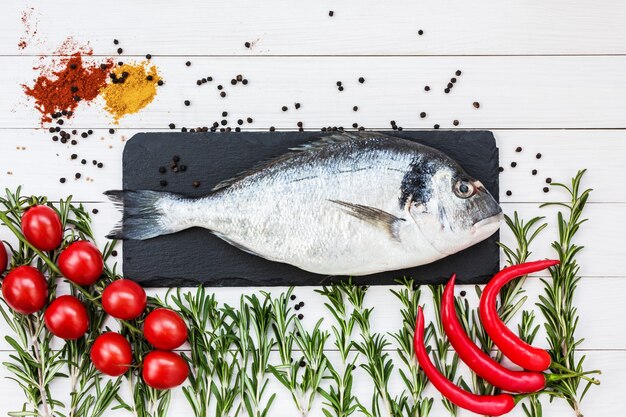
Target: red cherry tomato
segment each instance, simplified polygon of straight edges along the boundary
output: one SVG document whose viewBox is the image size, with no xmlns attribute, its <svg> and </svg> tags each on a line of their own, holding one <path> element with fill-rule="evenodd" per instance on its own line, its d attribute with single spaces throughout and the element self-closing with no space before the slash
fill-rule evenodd
<svg viewBox="0 0 626 417">
<path fill-rule="evenodd" d="M 10 271 L 3 280 L 2 287 L 2 294 L 8 305 L 17 312 L 23 314 L 31 314 L 41 310 L 45 305 L 48 295 L 48 284 L 42 273 L 36 269 L 30 266 L 20 266 Z"/>
<path fill-rule="evenodd" d="M 131 346 L 127 339 L 118 333 L 112 332 L 107 332 L 97 337 L 93 344 L 90 353 L 90 357 L 95 367 L 104 374 L 111 376 L 120 376 L 127 372 L 132 362 L 132 351 Z"/>
<path fill-rule="evenodd" d="M 88 314 L 85 307 L 78 298 L 70 295 L 65 295 L 57 298 L 49 305 L 44 314 L 44 321 L 46 326 L 53 335 L 66 340 L 74 340 L 79 338 L 85 334 L 88 328 L 89 322 Z"/>
<path fill-rule="evenodd" d="M 63 275 L 68 279 L 78 285 L 87 286 L 94 284 L 99 279 L 102 274 L 104 266 L 102 255 L 98 249 L 90 242 L 79 240 L 69 245 L 60 255 L 58 261 L 59 267 Z"/>
<path fill-rule="evenodd" d="M 147 303 L 147 297 L 145 291 L 140 285 L 133 281 L 128 279 L 120 279 L 113 282 L 105 288 L 102 294 L 102 304 L 105 311 L 110 315 L 116 318 L 124 320 L 129 320 L 134 319 L 141 315 L 145 308 Z"/>
<path fill-rule="evenodd" d="M 8 263 L 8 257 L 6 249 L 3 243 L 0 240 L 0 274 L 4 273 L 7 267 Z"/>
<path fill-rule="evenodd" d="M 60 218 L 56 211 L 45 205 L 38 205 L 30 208 L 23 214 L 21 222 L 22 231 L 28 242 L 41 251 L 51 251 L 57 248 L 61 243 L 63 236 L 63 230 Z"/>
<path fill-rule="evenodd" d="M 142 377 L 147 385 L 156 389 L 168 389 L 176 387 L 180 385 L 187 379 L 189 370 L 186 361 L 179 355 L 175 353 L 166 351 L 152 351 L 146 355 L 143 361 Z"/>
<path fill-rule="evenodd" d="M 164 308 L 158 308 L 151 312 L 146 318 L 144 324 L 144 335 L 147 341 L 157 349 L 166 350 L 172 350 L 181 346 L 187 340 L 187 328 L 183 319 L 174 311 Z"/>
</svg>

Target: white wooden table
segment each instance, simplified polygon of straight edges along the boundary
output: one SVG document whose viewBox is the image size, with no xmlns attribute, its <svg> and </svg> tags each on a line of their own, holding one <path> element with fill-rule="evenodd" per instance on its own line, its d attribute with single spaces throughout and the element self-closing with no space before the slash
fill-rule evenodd
<svg viewBox="0 0 626 417">
<path fill-rule="evenodd" d="M 564 194 L 542 192 L 547 177 L 566 182 L 580 168 L 589 168 L 584 184 L 594 188 L 587 214 L 590 219 L 578 241 L 587 247 L 580 256 L 582 279 L 576 296 L 581 318 L 578 334 L 586 339 L 582 346 L 589 368 L 603 369 L 602 385 L 591 390 L 582 405 L 586 417 L 623 415 L 623 376 L 626 372 L 626 276 L 623 272 L 626 198 L 623 170 L 626 165 L 626 5 L 620 0 L 529 0 L 505 3 L 495 0 L 397 0 L 393 2 L 362 0 L 292 2 L 282 0 L 182 1 L 139 0 L 117 3 L 32 0 L 28 3 L 12 0 L 3 3 L 0 25 L 0 186 L 12 188 L 22 185 L 25 193 L 44 194 L 55 200 L 69 194 L 100 212 L 95 216 L 95 230 L 102 238 L 120 216 L 104 199 L 101 192 L 121 186 L 121 155 L 125 139 L 140 131 L 162 131 L 172 122 L 179 127 L 209 126 L 227 110 L 231 127 L 238 118 L 253 117 L 252 130 L 295 129 L 298 121 L 313 132 L 324 126 L 362 125 L 370 129 L 388 129 L 390 119 L 406 129 L 453 128 L 452 121 L 459 120 L 458 129 L 490 129 L 497 138 L 504 170 L 501 176 L 502 205 L 507 214 L 517 210 L 525 219 L 538 214 L 547 215 L 551 225 L 534 248 L 536 258 L 552 256 L 548 243 L 555 238 L 554 210 L 538 208 L 540 202 L 562 200 Z M 32 82 L 40 56 L 46 56 L 69 36 L 92 47 L 96 56 L 116 56 L 113 39 L 120 39 L 124 61 L 139 60 L 149 52 L 166 82 L 149 108 L 114 125 L 99 103 L 81 107 L 69 125 L 79 129 L 94 129 L 95 134 L 75 147 L 53 143 L 19 84 Z M 385 286 L 370 290 L 366 304 L 376 306 L 373 325 L 377 331 L 395 331 L 400 326 L 399 305 Z M 0 382 L 0 414 L 20 408 L 23 396 L 14 383 L 3 378 Z M 296 290 L 307 301 L 305 325 L 327 313 L 311 287 Z M 17 44 L 24 31 L 20 13 L 32 6 L 31 24 L 36 22 L 37 40 L 21 51 Z M 280 396 L 270 416 L 297 415 L 285 390 L 275 385 Z M 551 405 L 544 401 L 544 416 L 575 415 L 561 400 Z M 169 416 L 189 415 L 185 398 L 176 390 Z M 69 160 L 73 151 L 104 162 L 103 170 Z M 372 387 L 362 370 L 356 388 L 368 402 Z M 532 307 L 542 285 L 533 277 L 526 284 Z M 218 299 L 235 302 L 241 289 L 217 289 Z M 463 71 L 450 95 L 442 91 L 457 69 Z M 244 74 L 250 85 L 231 88 L 229 81 L 237 74 Z M 194 80 L 211 75 L 214 85 L 197 87 Z M 4 339 L 0 340 L 0 360 L 6 360 L 10 350 Z M 220 99 L 214 86 L 219 82 L 225 85 L 229 96 Z M 438 399 L 431 416 L 446 415 Z M 342 80 L 346 91 L 338 92 L 335 83 Z M 511 235 L 504 230 L 502 240 L 511 242 Z M 510 415 L 523 416 L 520 406 Z M 293 110 L 294 101 L 302 104 L 301 110 Z M 533 178 L 529 170 L 537 168 L 540 173 Z M 184 99 L 193 101 L 190 107 L 183 106 Z M 312 416 L 321 416 L 319 404 Z M 84 179 L 73 180 L 79 170 Z M 391 385 L 401 388 L 397 377 Z M 0 366 L 0 378 L 8 372 Z M 61 185 L 60 176 L 70 180 Z"/>
</svg>

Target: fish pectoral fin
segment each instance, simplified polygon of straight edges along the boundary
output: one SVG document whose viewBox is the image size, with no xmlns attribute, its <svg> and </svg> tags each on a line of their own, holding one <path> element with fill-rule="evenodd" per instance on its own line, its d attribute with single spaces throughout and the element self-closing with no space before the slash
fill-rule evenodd
<svg viewBox="0 0 626 417">
<path fill-rule="evenodd" d="M 328 200 L 331 202 L 339 206 L 348 214 L 354 217 L 369 223 L 377 227 L 384 229 L 389 235 L 393 239 L 400 242 L 399 227 L 405 220 L 387 212 L 370 206 L 356 204 L 338 200 Z"/>
</svg>

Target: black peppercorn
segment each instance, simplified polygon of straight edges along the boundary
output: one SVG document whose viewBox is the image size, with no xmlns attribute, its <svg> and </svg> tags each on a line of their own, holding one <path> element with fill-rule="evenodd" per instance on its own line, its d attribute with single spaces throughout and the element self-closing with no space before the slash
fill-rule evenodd
<svg viewBox="0 0 626 417">
<path fill-rule="evenodd" d="M 537 175 L 538 171 L 535 169 L 534 169 L 531 171 L 532 175 Z"/>
<path fill-rule="evenodd" d="M 433 127 L 435 128 L 433 129 L 439 129 L 440 128 L 439 124 L 435 124 Z"/>
<path fill-rule="evenodd" d="M 97 165 L 98 168 L 103 168 L 103 163 L 99 162 Z"/>
<path fill-rule="evenodd" d="M 177 163 L 178 162 L 180 161 L 180 156 L 176 155 L 175 154 L 172 158 L 173 162 Z"/>
<path fill-rule="evenodd" d="M 544 193 L 548 193 L 549 191 L 549 187 L 544 187 L 543 190 Z"/>
<path fill-rule="evenodd" d="M 159 80 L 157 83 L 158 86 L 162 86 L 164 83 L 164 81 L 163 80 Z"/>
<path fill-rule="evenodd" d="M 163 187 L 167 186 L 167 181 L 165 180 L 160 180 L 159 184 L 161 184 L 159 185 Z"/>
<path fill-rule="evenodd" d="M 188 67 L 191 66 L 191 62 L 190 61 L 186 61 L 185 65 Z"/>
<path fill-rule="evenodd" d="M 151 54 L 146 54 L 145 58 L 149 60 L 152 58 Z"/>
<path fill-rule="evenodd" d="M 514 168 L 515 167 L 517 166 L 517 163 L 515 162 L 511 162 L 510 166 Z"/>
<path fill-rule="evenodd" d="M 189 100 L 185 100 L 184 102 L 185 106 L 190 106 L 190 104 L 191 104 Z"/>
<path fill-rule="evenodd" d="M 147 81 L 153 81 L 153 77 L 152 75 L 148 75 L 146 78 Z"/>
<path fill-rule="evenodd" d="M 200 182 L 198 181 L 194 181 L 193 180 L 192 185 L 194 188 L 198 188 L 200 186 Z"/>
<path fill-rule="evenodd" d="M 536 159 L 541 159 L 542 155 L 541 153 L 537 153 L 536 155 Z"/>
<path fill-rule="evenodd" d="M 249 117 L 248 116 L 247 121 L 248 123 L 252 123 L 253 121 L 253 119 Z"/>
<path fill-rule="evenodd" d="M 478 102 L 473 102 L 473 107 L 477 109 L 480 107 L 480 103 Z"/>
<path fill-rule="evenodd" d="M 231 85 L 236 85 L 237 83 L 238 82 L 234 79 L 231 79 Z"/>
<path fill-rule="evenodd" d="M 295 109 L 299 109 L 301 106 L 301 104 L 299 103 L 295 103 L 294 105 Z"/>
<path fill-rule="evenodd" d="M 86 159 L 82 159 L 81 162 L 81 164 L 85 165 L 87 163 Z"/>
<path fill-rule="evenodd" d="M 78 173 L 75 174 L 75 178 L 78 179 L 82 178 L 81 177 L 81 173 L 76 172 Z"/>
<path fill-rule="evenodd" d="M 96 208 L 94 208 L 93 210 L 92 208 L 92 213 L 94 214 L 98 214 L 99 212 L 100 211 Z"/>
<path fill-rule="evenodd" d="M 447 94 L 451 91 L 449 90 L 451 89 L 447 88 L 443 90 L 445 91 L 444 92 Z"/>
<path fill-rule="evenodd" d="M 274 132 L 275 131 L 275 127 L 273 126 L 272 125 L 269 129 L 270 132 Z"/>
<path fill-rule="evenodd" d="M 359 83 L 363 84 L 365 81 L 364 77 L 359 77 L 359 80 L 358 78 Z"/>
<path fill-rule="evenodd" d="M 119 41 L 116 39 L 114 39 L 113 42 L 115 45 L 119 44 Z"/>
<path fill-rule="evenodd" d="M 250 48 L 251 47 L 251 43 L 249 42 L 245 42 L 244 45 L 246 48 Z"/>
<path fill-rule="evenodd" d="M 509 190 L 507 190 L 506 193 L 507 196 L 511 196 L 512 194 L 513 193 Z"/>
<path fill-rule="evenodd" d="M 112 134 L 116 133 L 115 132 L 115 130 L 111 128 L 110 130 L 109 128 L 109 133 Z"/>
<path fill-rule="evenodd" d="M 454 73 L 458 76 L 460 76 L 462 74 L 461 70 L 458 70 Z"/>
<path fill-rule="evenodd" d="M 305 317 L 304 316 L 303 314 L 298 314 L 298 319 L 301 320 Z"/>
<path fill-rule="evenodd" d="M 545 182 L 549 184 L 552 182 L 552 179 L 548 177 L 549 178 L 546 178 Z"/>
<path fill-rule="evenodd" d="M 122 54 L 123 50 L 122 48 L 118 48 L 117 51 L 118 54 Z"/>
<path fill-rule="evenodd" d="M 328 14 L 331 18 L 332 17 L 334 16 L 334 11 L 329 11 Z"/>
<path fill-rule="evenodd" d="M 354 112 L 358 111 L 358 106 L 354 106 L 353 109 L 353 111 L 356 111 Z"/>
<path fill-rule="evenodd" d="M 454 120 L 453 123 L 454 126 L 458 126 L 459 125 L 459 121 L 458 120 Z"/>
<path fill-rule="evenodd" d="M 515 152 L 520 153 L 518 152 L 522 152 L 522 147 L 520 147 L 518 146 L 515 150 Z"/>
<path fill-rule="evenodd" d="M 426 91 L 430 91 L 430 87 L 429 86 L 425 86 L 424 89 Z"/>
<path fill-rule="evenodd" d="M 226 94 L 223 90 L 220 94 L 220 95 L 223 99 L 226 95 Z"/>
<path fill-rule="evenodd" d="M 247 79 L 243 79 L 242 82 L 243 85 L 247 85 L 248 84 L 248 80 Z"/>
<path fill-rule="evenodd" d="M 59 179 L 60 183 L 65 183 L 66 182 L 66 178 L 63 178 L 63 177 Z"/>
<path fill-rule="evenodd" d="M 281 108 L 283 112 L 287 111 L 288 109 L 288 107 L 286 106 L 282 106 L 282 108 Z"/>
<path fill-rule="evenodd" d="M 421 35 L 419 36 L 423 35 L 424 31 L 420 29 L 419 31 L 418 29 L 418 35 Z"/>
<path fill-rule="evenodd" d="M 503 172 L 504 170 L 504 169 L 501 165 L 498 169 L 499 172 Z"/>
<path fill-rule="evenodd" d="M 174 123 L 170 123 L 169 126 L 170 129 L 175 129 L 175 127 L 176 127 Z"/>
</svg>

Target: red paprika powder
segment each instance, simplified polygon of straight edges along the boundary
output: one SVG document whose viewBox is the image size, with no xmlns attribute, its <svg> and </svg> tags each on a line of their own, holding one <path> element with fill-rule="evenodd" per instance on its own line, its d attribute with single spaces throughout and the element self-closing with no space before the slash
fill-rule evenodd
<svg viewBox="0 0 626 417">
<path fill-rule="evenodd" d="M 81 52 L 77 52 L 61 60 L 57 70 L 48 71 L 39 76 L 32 87 L 23 85 L 25 93 L 35 99 L 37 108 L 42 114 L 42 123 L 53 121 L 51 114 L 63 111 L 72 111 L 65 117 L 70 117 L 80 102 L 84 101 L 89 102 L 97 97 L 101 88 L 105 86 L 109 71 L 114 64 L 109 60 L 102 64 L 90 63 L 84 63 Z"/>
</svg>

